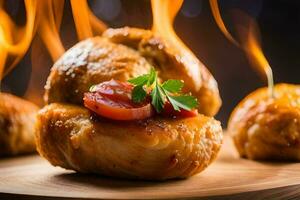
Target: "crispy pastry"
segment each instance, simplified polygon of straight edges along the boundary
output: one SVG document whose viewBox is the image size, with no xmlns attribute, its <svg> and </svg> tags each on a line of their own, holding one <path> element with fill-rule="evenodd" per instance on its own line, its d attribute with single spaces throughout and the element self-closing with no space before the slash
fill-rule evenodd
<svg viewBox="0 0 300 200">
<path fill-rule="evenodd" d="M 39 113 L 37 119 L 36 134 L 37 148 L 40 154 L 48 160 L 53 165 L 86 173 L 90 172 L 110 176 L 138 179 L 161 180 L 173 178 L 185 178 L 204 170 L 216 157 L 222 142 L 222 130 L 219 122 L 211 118 L 200 114 L 195 117 L 174 119 L 160 116 L 155 116 L 148 119 L 122 122 L 112 120 L 93 114 L 83 106 L 83 94 L 89 90 L 89 86 L 113 79 L 121 81 L 126 81 L 130 78 L 148 73 L 152 65 L 156 68 L 162 81 L 172 78 L 185 80 L 186 86 L 185 91 L 190 91 L 198 98 L 199 104 L 198 110 L 208 115 L 214 115 L 219 108 L 221 102 L 215 80 L 200 62 L 196 64 L 201 73 L 193 74 L 191 68 L 186 61 L 182 62 L 179 60 L 180 56 L 171 45 L 155 36 L 149 31 L 138 29 L 124 28 L 122 29 L 111 29 L 105 32 L 103 37 L 97 37 L 85 40 L 76 45 L 68 51 L 55 63 L 47 80 L 45 98 L 47 105 Z"/>
<path fill-rule="evenodd" d="M 262 88 L 255 91 L 246 97 L 235 109 L 231 115 L 228 125 L 228 132 L 233 136 L 234 142 L 240 155 L 249 159 L 270 160 L 285 160 L 300 161 L 300 85 L 282 84 L 277 84 L 274 89 L 274 98 L 271 98 L 268 94 L 267 88 Z"/>
<path fill-rule="evenodd" d="M 38 110 L 38 107 L 31 103 L 15 96 L 8 94 L 4 93 L 0 93 L 0 156 L 5 156 L 21 154 L 27 153 L 35 151 L 34 130 L 35 117 Z"/>
</svg>

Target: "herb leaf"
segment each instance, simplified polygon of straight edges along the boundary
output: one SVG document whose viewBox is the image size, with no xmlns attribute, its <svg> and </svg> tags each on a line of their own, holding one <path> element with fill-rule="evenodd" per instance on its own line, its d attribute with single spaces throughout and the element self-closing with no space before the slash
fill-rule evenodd
<svg viewBox="0 0 300 200">
<path fill-rule="evenodd" d="M 157 73 L 153 67 L 152 67 L 148 78 L 147 85 L 149 88 L 154 82 L 155 80 L 156 82 L 157 77 Z"/>
<path fill-rule="evenodd" d="M 144 74 L 146 75 L 142 75 L 135 78 L 129 79 L 128 82 L 133 84 L 134 85 L 144 85 L 148 82 L 149 78 L 149 74 Z"/>
<path fill-rule="evenodd" d="M 163 89 L 158 83 L 157 78 L 155 81 L 155 86 L 152 91 L 151 93 L 152 101 L 153 102 L 151 102 L 154 107 L 159 114 L 162 110 L 163 110 L 165 102 L 166 102 L 166 97 L 164 93 Z"/>
<path fill-rule="evenodd" d="M 147 91 L 152 89 L 150 95 L 152 99 L 151 103 L 157 112 L 160 113 L 163 109 L 167 99 L 176 111 L 180 111 L 180 109 L 189 110 L 189 111 L 196 107 L 197 107 L 198 103 L 196 98 L 190 95 L 185 94 L 181 94 L 181 91 L 184 85 L 183 81 L 171 79 L 166 81 L 162 84 L 159 83 L 157 73 L 153 67 L 149 73 L 150 74 L 145 74 L 129 80 L 127 81 L 131 83 L 135 86 L 132 92 L 132 100 L 137 103 L 139 103 L 145 100 L 147 95 Z"/>
<path fill-rule="evenodd" d="M 147 94 L 143 87 L 143 85 L 139 85 L 135 87 L 134 88 L 132 92 L 132 98 L 133 102 L 138 103 L 139 103 L 145 100 Z"/>
<path fill-rule="evenodd" d="M 167 95 L 168 99 L 172 105 L 175 110 L 179 111 L 181 109 L 179 108 L 190 111 L 191 109 L 195 108 L 198 104 L 197 99 L 194 97 L 189 95 L 175 96 Z"/>
<path fill-rule="evenodd" d="M 183 81 L 171 79 L 166 81 L 162 84 L 163 89 L 164 89 L 171 93 L 175 93 L 180 92 L 184 85 Z"/>
</svg>

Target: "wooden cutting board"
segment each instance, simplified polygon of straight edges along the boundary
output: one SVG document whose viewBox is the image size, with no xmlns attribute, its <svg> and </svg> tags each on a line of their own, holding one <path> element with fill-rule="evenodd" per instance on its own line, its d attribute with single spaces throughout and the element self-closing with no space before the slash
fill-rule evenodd
<svg viewBox="0 0 300 200">
<path fill-rule="evenodd" d="M 170 198 L 183 199 L 272 199 L 300 199 L 300 163 L 277 163 L 257 162 L 239 158 L 230 139 L 226 138 L 218 159 L 207 169 L 198 175 L 185 180 L 177 180 L 162 182 L 147 182 L 123 180 L 112 179 L 94 175 L 87 175 L 79 174 L 57 167 L 53 167 L 40 157 L 35 155 L 0 160 L 0 199 L 89 199 L 166 199 Z"/>
</svg>

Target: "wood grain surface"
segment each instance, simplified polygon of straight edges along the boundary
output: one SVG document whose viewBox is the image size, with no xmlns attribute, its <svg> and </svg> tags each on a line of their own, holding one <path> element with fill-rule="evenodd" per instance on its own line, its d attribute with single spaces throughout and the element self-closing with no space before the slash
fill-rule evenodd
<svg viewBox="0 0 300 200">
<path fill-rule="evenodd" d="M 245 200 L 250 199 L 300 199 L 300 163 L 277 163 L 257 162 L 239 158 L 233 147 L 231 140 L 226 138 L 218 159 L 206 170 L 198 175 L 185 180 L 177 180 L 162 182 L 146 182 L 114 179 L 93 175 L 78 174 L 72 171 L 65 170 L 57 167 L 53 167 L 37 155 L 26 156 L 14 158 L 0 159 L 0 199 L 109 199 L 186 199 L 241 199 Z"/>
</svg>

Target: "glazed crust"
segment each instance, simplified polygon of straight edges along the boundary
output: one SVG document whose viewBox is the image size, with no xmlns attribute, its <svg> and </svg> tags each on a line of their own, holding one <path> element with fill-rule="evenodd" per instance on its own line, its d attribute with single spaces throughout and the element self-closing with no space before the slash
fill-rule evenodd
<svg viewBox="0 0 300 200">
<path fill-rule="evenodd" d="M 45 88 L 46 90 L 45 97 L 46 103 L 61 102 L 72 103 L 82 105 L 83 93 L 88 91 L 90 86 L 113 78 L 117 80 L 124 81 L 129 79 L 149 72 L 151 66 L 155 66 L 161 81 L 169 79 L 179 79 L 185 81 L 185 85 L 184 92 L 191 92 L 199 100 L 199 112 L 208 116 L 215 116 L 221 105 L 221 101 L 216 81 L 203 64 L 196 60 L 191 60 L 182 52 L 170 43 L 149 31 L 141 29 L 131 28 L 126 27 L 118 29 L 109 29 L 103 33 L 103 37 L 97 37 L 85 40 L 79 43 L 69 50 L 57 61 L 52 69 Z"/>
<path fill-rule="evenodd" d="M 252 159 L 267 160 L 283 160 L 300 161 L 300 85 L 282 84 L 277 84 L 274 89 L 274 98 L 269 97 L 267 88 L 258 89 L 245 98 L 235 109 L 231 115 L 228 125 L 228 131 L 233 137 L 236 146 L 241 156 Z"/>
<path fill-rule="evenodd" d="M 31 103 L 15 96 L 8 94 L 4 93 L 0 93 L 0 156 L 8 156 L 27 153 L 35 151 L 34 132 L 35 117 L 38 110 L 38 107 Z"/>
<path fill-rule="evenodd" d="M 160 118 L 159 116 L 149 119 L 140 121 L 118 122 L 95 116 L 86 109 L 79 106 L 56 103 L 52 103 L 41 110 L 38 115 L 37 120 L 37 148 L 40 154 L 54 165 L 86 173 L 91 172 L 109 176 L 138 179 L 161 180 L 173 178 L 185 178 L 195 174 L 205 169 L 216 157 L 222 142 L 222 130 L 219 122 L 211 118 L 200 115 L 196 117 L 180 119 Z"/>
</svg>

